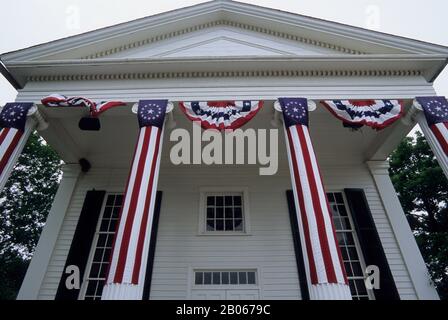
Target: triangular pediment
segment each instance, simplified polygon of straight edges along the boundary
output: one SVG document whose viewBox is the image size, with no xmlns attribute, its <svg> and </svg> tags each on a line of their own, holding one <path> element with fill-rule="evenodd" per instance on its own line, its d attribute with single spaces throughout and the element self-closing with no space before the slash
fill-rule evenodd
<svg viewBox="0 0 448 320">
<path fill-rule="evenodd" d="M 308 45 L 291 39 L 283 39 L 279 37 L 269 35 L 227 26 L 216 26 L 185 35 L 181 35 L 155 43 L 152 43 L 135 48 L 131 48 L 117 53 L 108 55 L 107 58 L 115 59 L 120 58 L 133 59 L 137 59 L 161 57 L 171 58 L 192 57 L 211 57 L 252 56 L 299 56 L 333 54 L 337 54 L 337 51 L 312 45 Z"/>
<path fill-rule="evenodd" d="M 282 11 L 226 0 L 216 0 L 197 5 L 143 18 L 20 50 L 2 54 L 0 58 L 8 71 L 2 71 L 19 89 L 30 76 L 86 74 L 100 71 L 94 68 L 103 68 L 100 72 L 110 73 L 112 69 L 117 72 L 126 73 L 139 71 L 152 72 L 160 66 L 161 59 L 168 59 L 167 63 L 173 64 L 176 58 L 181 65 L 183 59 L 216 59 L 237 57 L 250 58 L 252 62 L 259 58 L 310 58 L 306 64 L 315 64 L 314 68 L 325 67 L 316 60 L 329 58 L 334 60 L 326 61 L 334 67 L 344 66 L 339 60 L 349 63 L 346 57 L 362 60 L 364 64 L 357 72 L 378 67 L 376 60 L 394 59 L 400 63 L 405 60 L 413 68 L 425 74 L 426 78 L 432 80 L 446 61 L 448 54 L 448 48 L 442 46 L 350 26 Z M 412 64 L 414 57 L 421 60 L 426 59 L 421 65 Z M 201 71 L 215 67 L 212 60 Z M 142 69 L 135 63 L 146 64 L 146 68 Z M 134 62 L 134 70 L 127 67 Z M 182 69 L 173 65 L 172 70 Z M 283 64 L 271 68 L 283 68 Z M 383 71 L 390 66 L 381 66 Z M 98 64 L 88 65 L 92 61 Z"/>
</svg>

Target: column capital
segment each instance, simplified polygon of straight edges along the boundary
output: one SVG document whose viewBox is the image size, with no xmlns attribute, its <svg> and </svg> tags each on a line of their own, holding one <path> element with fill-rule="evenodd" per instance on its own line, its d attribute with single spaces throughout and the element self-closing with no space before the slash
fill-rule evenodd
<svg viewBox="0 0 448 320">
<path fill-rule="evenodd" d="M 366 161 L 366 165 L 367 165 L 371 173 L 375 175 L 389 175 L 389 171 L 388 170 L 390 167 L 389 162 L 386 160 L 373 160 L 369 161 Z"/>
</svg>

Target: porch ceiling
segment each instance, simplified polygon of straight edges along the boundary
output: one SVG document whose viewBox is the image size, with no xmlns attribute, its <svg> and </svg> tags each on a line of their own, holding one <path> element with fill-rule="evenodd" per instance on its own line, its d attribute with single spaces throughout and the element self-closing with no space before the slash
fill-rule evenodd
<svg viewBox="0 0 448 320">
<path fill-rule="evenodd" d="M 76 163 L 81 157 L 89 160 L 93 166 L 116 167 L 127 167 L 131 160 L 138 132 L 137 118 L 131 111 L 131 103 L 126 107 L 120 107 L 112 109 L 100 116 L 101 126 L 101 131 L 81 131 L 78 127 L 78 120 L 85 115 L 85 110 L 76 108 L 70 109 L 52 109 L 39 106 L 40 110 L 50 122 L 49 128 L 41 133 L 44 138 L 61 156 L 66 163 Z M 310 132 L 319 162 L 324 165 L 348 165 L 362 162 L 373 159 L 385 159 L 401 140 L 412 128 L 403 124 L 400 120 L 389 127 L 379 132 L 367 127 L 357 131 L 352 131 L 343 127 L 341 121 L 332 116 L 322 105 L 318 104 L 317 110 L 310 113 Z M 271 123 L 273 116 L 273 100 L 265 101 L 264 108 L 248 123 L 242 129 L 252 128 L 257 129 L 275 129 Z M 172 130 L 166 125 L 164 137 L 161 166 L 170 166 L 169 151 L 176 142 L 169 141 L 169 136 Z M 190 131 L 192 124 L 181 111 L 175 102 L 174 119 L 178 128 L 184 128 Z M 278 143 L 279 157 L 279 164 L 286 163 L 287 156 L 283 134 L 283 130 L 280 126 Z M 406 108 L 411 104 L 407 101 Z M 209 142 L 203 142 L 203 146 Z"/>
</svg>

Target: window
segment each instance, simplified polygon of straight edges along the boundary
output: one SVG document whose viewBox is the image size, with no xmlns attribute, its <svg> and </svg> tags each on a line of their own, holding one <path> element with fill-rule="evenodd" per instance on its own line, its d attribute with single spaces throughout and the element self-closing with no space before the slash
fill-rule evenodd
<svg viewBox="0 0 448 320">
<path fill-rule="evenodd" d="M 201 206 L 199 224 L 199 234 L 217 235 L 248 234 L 249 230 L 248 219 L 248 197 L 246 188 L 226 188 L 222 190 L 218 187 L 201 190 Z"/>
<path fill-rule="evenodd" d="M 218 270 L 208 270 L 204 271 L 194 271 L 194 284 L 197 285 L 256 285 L 257 283 L 256 270 L 226 270 L 222 271 Z"/>
<path fill-rule="evenodd" d="M 206 195 L 206 231 L 243 231 L 242 194 L 229 194 L 223 195 Z"/>
<path fill-rule="evenodd" d="M 86 268 L 86 274 L 80 294 L 80 299 L 91 300 L 100 300 L 101 298 L 104 283 L 106 279 L 113 240 L 115 233 L 122 204 L 123 196 L 119 194 L 108 194 L 106 200 L 103 210 L 98 223 L 90 255 L 88 264 Z"/>
<path fill-rule="evenodd" d="M 366 288 L 364 279 L 365 263 L 363 262 L 362 255 L 350 215 L 347 209 L 342 192 L 331 192 L 327 194 L 330 206 L 332 210 L 333 220 L 335 226 L 337 238 L 342 255 L 344 265 L 349 282 L 351 292 L 353 300 L 365 300 L 374 298 L 372 290 L 367 290 Z"/>
</svg>

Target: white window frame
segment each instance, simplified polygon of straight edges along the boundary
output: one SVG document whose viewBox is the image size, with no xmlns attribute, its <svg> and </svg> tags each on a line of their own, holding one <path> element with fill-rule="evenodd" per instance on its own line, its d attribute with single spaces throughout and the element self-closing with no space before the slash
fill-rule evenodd
<svg viewBox="0 0 448 320">
<path fill-rule="evenodd" d="M 352 213 L 348 204 L 345 194 L 345 192 L 341 190 L 326 190 L 325 192 L 326 194 L 331 193 L 340 193 L 342 196 L 343 202 L 348 215 L 348 218 L 352 229 L 350 230 L 340 230 L 341 232 L 345 232 L 350 231 L 352 234 L 354 240 L 354 244 L 357 252 L 361 267 L 363 271 L 364 275 L 364 280 L 366 279 L 367 275 L 365 274 L 366 266 L 366 265 L 360 243 L 359 241 L 357 232 L 354 226 L 354 222 L 352 217 Z M 366 288 L 368 297 L 369 297 L 369 300 L 375 300 L 375 298 L 373 290 L 371 289 Z M 337 233 L 336 229 L 335 232 Z"/>
<path fill-rule="evenodd" d="M 200 196 L 198 226 L 198 235 L 207 236 L 240 236 L 251 235 L 250 220 L 249 195 L 249 191 L 247 187 L 243 187 L 227 186 L 229 187 L 221 186 L 218 187 L 214 186 L 212 187 L 200 187 Z M 206 202 L 208 194 L 214 194 L 221 193 L 225 196 L 226 192 L 231 193 L 241 193 L 242 195 L 243 231 L 206 231 L 206 209 L 207 205 Z"/>
<path fill-rule="evenodd" d="M 123 202 L 124 200 L 124 193 L 119 191 L 113 192 L 115 191 L 111 191 L 106 193 L 102 205 L 100 214 L 97 223 L 93 240 L 91 246 L 89 255 L 84 273 L 80 290 L 78 297 L 78 300 L 85 300 L 85 297 L 88 285 L 88 281 L 89 275 L 91 270 L 95 252 L 97 247 L 97 244 L 99 236 L 99 232 L 108 198 L 111 194 L 115 196 L 119 195 L 123 196 Z"/>
</svg>

